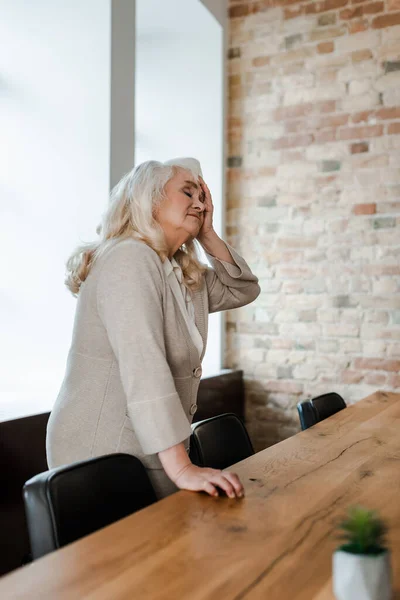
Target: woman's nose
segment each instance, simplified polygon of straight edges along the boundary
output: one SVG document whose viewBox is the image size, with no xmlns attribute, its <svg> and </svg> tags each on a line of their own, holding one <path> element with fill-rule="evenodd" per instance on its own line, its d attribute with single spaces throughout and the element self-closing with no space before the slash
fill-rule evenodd
<svg viewBox="0 0 400 600">
<path fill-rule="evenodd" d="M 193 205 L 192 205 L 195 210 L 199 212 L 203 212 L 204 210 L 204 203 L 199 200 L 201 199 L 196 197 L 194 200 Z"/>
</svg>

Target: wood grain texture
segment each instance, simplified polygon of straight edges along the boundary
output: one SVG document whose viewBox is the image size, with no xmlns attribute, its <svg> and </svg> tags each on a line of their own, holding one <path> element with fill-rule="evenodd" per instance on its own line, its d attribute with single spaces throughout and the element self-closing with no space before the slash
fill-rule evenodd
<svg viewBox="0 0 400 600">
<path fill-rule="evenodd" d="M 0 580 L 0 597 L 6 599 L 70 599 L 117 600 L 137 598 L 178 600 L 189 598 L 193 600 L 207 599 L 332 600 L 331 581 L 332 552 L 337 544 L 335 525 L 350 505 L 357 503 L 379 510 L 389 527 L 388 541 L 393 554 L 394 581 L 398 599 L 400 586 L 400 433 L 400 394 L 378 392 L 310 429 L 292 437 L 238 464 L 235 469 L 245 483 L 246 497 L 242 500 L 216 499 L 200 494 L 181 492 L 11 574 Z"/>
</svg>

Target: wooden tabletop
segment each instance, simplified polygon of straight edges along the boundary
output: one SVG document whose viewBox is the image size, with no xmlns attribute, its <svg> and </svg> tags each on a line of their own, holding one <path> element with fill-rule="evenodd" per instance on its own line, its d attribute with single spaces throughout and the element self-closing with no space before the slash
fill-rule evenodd
<svg viewBox="0 0 400 600">
<path fill-rule="evenodd" d="M 393 554 L 392 561 L 396 591 L 400 588 L 400 394 L 378 392 L 312 428 L 296 435 L 238 464 L 235 470 L 245 484 L 246 496 L 243 500 L 216 498 L 189 492 L 180 492 L 150 507 L 6 576 L 0 580 L 0 599 L 82 599 L 105 600 L 139 599 L 193 600 L 208 599 L 331 600 L 331 557 L 336 545 L 335 523 L 343 516 L 349 505 L 358 504 L 378 510 L 389 526 L 388 542 Z"/>
</svg>

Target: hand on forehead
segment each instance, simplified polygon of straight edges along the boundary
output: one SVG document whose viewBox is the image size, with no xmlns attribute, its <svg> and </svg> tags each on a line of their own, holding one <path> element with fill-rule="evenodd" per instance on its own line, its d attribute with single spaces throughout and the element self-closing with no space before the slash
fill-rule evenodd
<svg viewBox="0 0 400 600">
<path fill-rule="evenodd" d="M 192 193 L 195 194 L 197 193 L 202 200 L 205 195 L 205 191 L 203 185 L 202 179 L 199 175 L 199 178 L 196 178 L 191 171 L 185 170 L 180 168 L 176 176 L 178 185 L 184 185 L 191 189 Z"/>
</svg>

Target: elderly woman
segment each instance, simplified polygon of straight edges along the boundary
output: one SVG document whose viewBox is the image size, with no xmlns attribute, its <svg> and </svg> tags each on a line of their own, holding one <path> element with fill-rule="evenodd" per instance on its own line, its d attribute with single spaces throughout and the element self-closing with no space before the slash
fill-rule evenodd
<svg viewBox="0 0 400 600">
<path fill-rule="evenodd" d="M 200 164 L 195 159 L 179 159 L 165 163 L 151 161 L 141 164 L 125 176 L 112 191 L 110 205 L 103 218 L 97 242 L 77 249 L 67 263 L 68 274 L 66 285 L 78 298 L 72 341 L 64 380 L 49 421 L 47 435 L 47 455 L 50 468 L 105 454 L 121 452 L 137 456 L 144 464 L 159 498 L 167 496 L 179 488 L 218 495 L 218 488 L 231 497 L 241 497 L 244 492 L 239 478 L 233 473 L 194 466 L 188 457 L 189 439 L 201 373 L 201 363 L 206 347 L 208 313 L 243 306 L 254 300 L 260 292 L 257 280 L 243 259 L 218 237 L 213 228 L 213 207 L 211 195 L 201 176 Z M 204 248 L 212 267 L 204 267 L 197 258 L 194 239 Z"/>
</svg>

